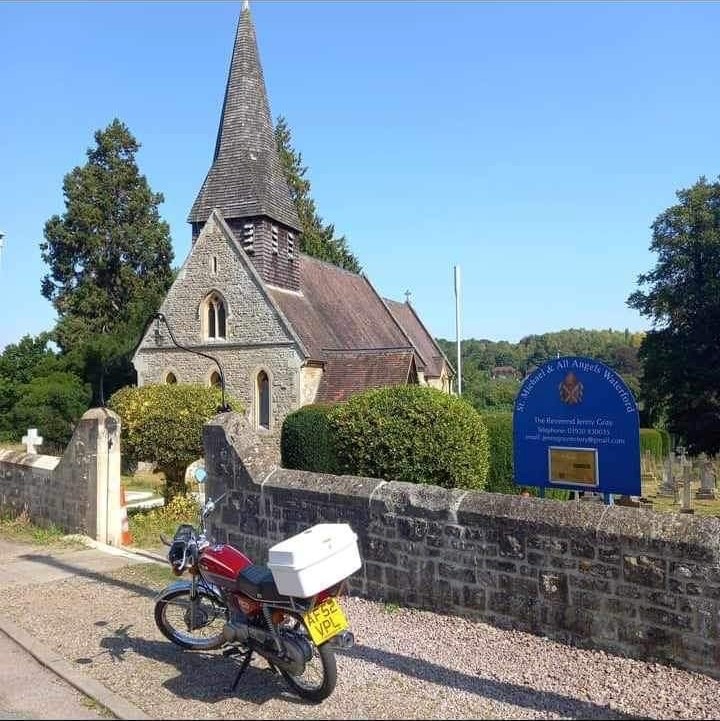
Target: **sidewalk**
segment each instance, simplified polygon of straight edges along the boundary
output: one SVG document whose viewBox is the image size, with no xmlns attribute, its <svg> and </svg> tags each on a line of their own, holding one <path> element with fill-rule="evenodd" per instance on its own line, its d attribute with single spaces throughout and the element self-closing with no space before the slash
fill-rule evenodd
<svg viewBox="0 0 720 721">
<path fill-rule="evenodd" d="M 103 718 L 144 719 L 149 717 L 136 707 L 75 668 L 47 645 L 40 642 L 7 616 L 4 610 L 0 615 L 0 719 L 99 719 Z M 36 606 L 28 599 L 26 616 L 36 613 L 48 614 L 52 607 L 52 590 L 58 583 L 74 577 L 79 572 L 101 574 L 111 572 L 138 562 L 121 555 L 110 555 L 93 548 L 54 546 L 44 548 L 0 538 L 0 560 L 4 568 L 3 580 L 7 589 L 38 588 L 48 601 Z M 58 635 L 62 634 L 62 628 L 58 625 Z"/>
</svg>

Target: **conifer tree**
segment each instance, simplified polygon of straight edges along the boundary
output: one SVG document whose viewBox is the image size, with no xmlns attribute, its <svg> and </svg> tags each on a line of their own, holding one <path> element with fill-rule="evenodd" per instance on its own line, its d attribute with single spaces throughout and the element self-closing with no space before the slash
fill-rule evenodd
<svg viewBox="0 0 720 721">
<path fill-rule="evenodd" d="M 114 388 L 131 381 L 134 373 L 129 358 L 146 319 L 158 307 L 172 280 L 173 254 L 168 224 L 160 218 L 158 207 L 164 200 L 162 194 L 153 192 L 138 168 L 135 157 L 140 145 L 123 122 L 115 118 L 108 127 L 95 133 L 95 146 L 87 149 L 87 164 L 75 168 L 65 176 L 63 184 L 65 211 L 62 216 L 55 215 L 46 222 L 40 252 L 50 271 L 42 280 L 42 294 L 53 303 L 58 315 L 55 338 L 62 351 L 74 358 L 83 376 L 93 384 L 95 399 L 102 401 Z"/>
</svg>

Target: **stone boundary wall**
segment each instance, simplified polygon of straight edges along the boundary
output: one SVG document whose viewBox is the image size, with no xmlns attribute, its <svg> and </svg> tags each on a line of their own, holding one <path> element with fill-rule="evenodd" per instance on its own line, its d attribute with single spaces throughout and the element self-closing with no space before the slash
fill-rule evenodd
<svg viewBox="0 0 720 721">
<path fill-rule="evenodd" d="M 470 617 L 616 653 L 668 662 L 720 678 L 720 520 L 579 502 L 563 502 L 361 478 L 310 473 L 279 468 L 277 439 L 258 436 L 237 413 L 220 415 L 204 427 L 208 495 L 215 497 L 228 490 L 213 520 L 216 540 L 235 544 L 258 563 L 265 563 L 269 546 L 318 522 L 348 522 L 358 535 L 364 567 L 350 579 L 352 591 L 369 597 Z"/>
<path fill-rule="evenodd" d="M 16 515 L 26 510 L 33 523 L 44 525 L 52 523 L 66 531 L 85 534 L 107 543 L 120 544 L 120 424 L 118 416 L 107 408 L 89 409 L 78 423 L 71 440 L 62 457 L 28 454 L 22 451 L 0 451 L 0 508 Z"/>
</svg>

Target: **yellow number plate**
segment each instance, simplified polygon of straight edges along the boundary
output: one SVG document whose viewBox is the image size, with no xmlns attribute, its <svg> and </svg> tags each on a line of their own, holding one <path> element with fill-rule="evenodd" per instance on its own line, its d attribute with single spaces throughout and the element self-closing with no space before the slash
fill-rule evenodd
<svg viewBox="0 0 720 721">
<path fill-rule="evenodd" d="M 341 608 L 336 599 L 331 597 L 327 599 L 303 616 L 312 639 L 317 646 L 324 643 L 340 632 L 348 628 L 348 622 Z"/>
</svg>

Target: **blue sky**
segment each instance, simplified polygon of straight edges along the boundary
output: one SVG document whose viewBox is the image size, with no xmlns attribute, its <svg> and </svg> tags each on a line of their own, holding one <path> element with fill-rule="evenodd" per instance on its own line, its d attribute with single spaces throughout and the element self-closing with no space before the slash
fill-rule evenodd
<svg viewBox="0 0 720 721">
<path fill-rule="evenodd" d="M 524 335 L 574 327 L 642 330 L 650 323 L 625 305 L 639 274 L 653 267 L 649 224 L 675 200 L 675 190 L 720 173 L 718 68 L 720 64 L 720 3 L 257 2 L 251 3 L 273 115 L 285 114 L 307 165 L 319 211 L 347 237 L 378 292 L 401 300 L 409 288 L 414 304 L 435 336 L 455 338 L 454 265 L 461 265 L 463 284 L 463 337 L 518 340 Z M 188 253 L 190 234 L 185 218 L 210 164 L 240 2 L 0 3 L 0 224 L 7 239 L 0 268 L 0 346 L 52 327 L 55 312 L 39 291 L 46 270 L 38 249 L 46 219 L 64 210 L 61 178 L 84 158 L 95 131 L 119 116 L 143 145 L 137 158 L 153 189 L 166 196 L 160 212 L 170 224 L 178 266 Z"/>
</svg>

